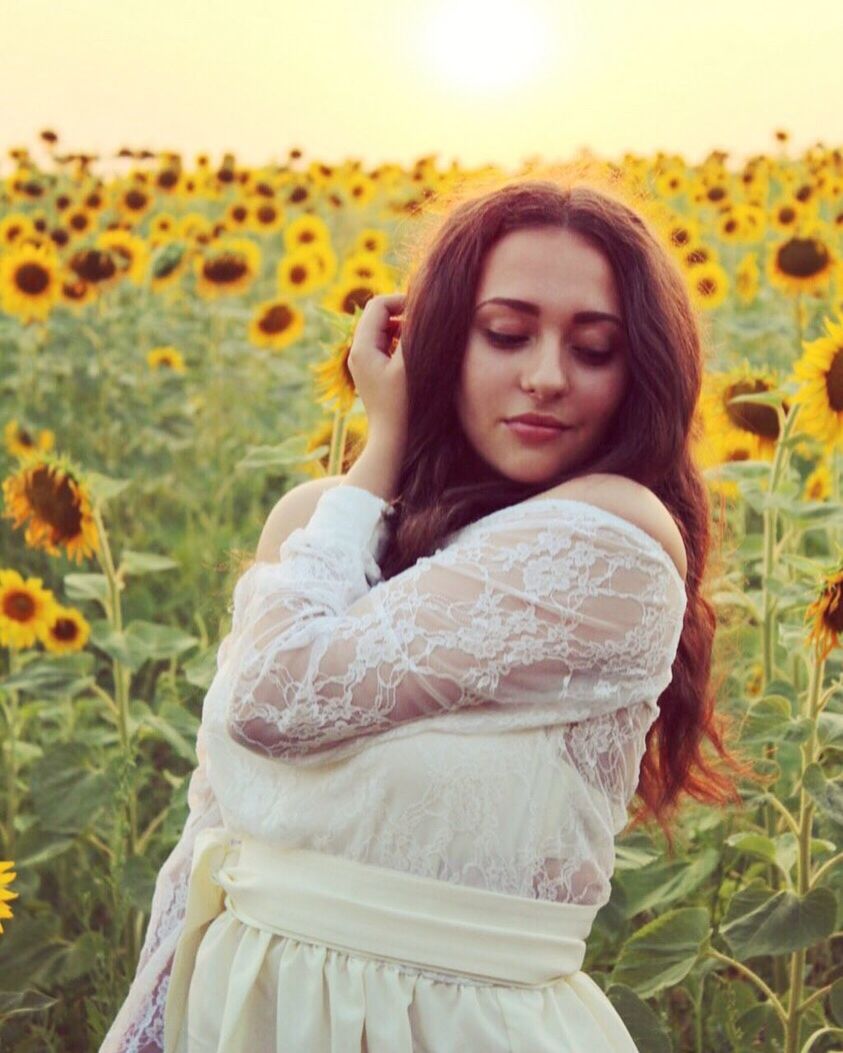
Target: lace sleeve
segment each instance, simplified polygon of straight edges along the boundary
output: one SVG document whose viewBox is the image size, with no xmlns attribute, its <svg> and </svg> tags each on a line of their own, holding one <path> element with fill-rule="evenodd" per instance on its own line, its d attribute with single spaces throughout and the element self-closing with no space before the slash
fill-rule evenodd
<svg viewBox="0 0 843 1053">
<path fill-rule="evenodd" d="M 101 1045 L 99 1053 L 162 1053 L 164 1011 L 175 946 L 183 925 L 194 842 L 199 831 L 208 827 L 223 825 L 219 807 L 207 776 L 207 767 L 202 725 L 197 736 L 198 765 L 192 774 L 188 792 L 189 814 L 181 836 L 161 868 L 156 880 L 145 938 L 139 957 L 136 973 L 126 998 Z M 218 670 L 225 654 L 222 645 L 218 652 Z"/>
<path fill-rule="evenodd" d="M 235 622 L 227 716 L 228 734 L 246 749 L 296 763 L 341 743 L 462 707 L 504 707 L 554 704 L 563 723 L 604 715 L 640 700 L 657 698 L 669 683 L 686 601 L 682 580 L 663 548 L 635 524 L 580 502 L 528 501 L 492 514 L 464 529 L 456 541 L 390 579 L 369 589 L 362 573 L 374 519 L 362 529 L 354 522 L 352 486 L 339 486 L 322 495 L 308 527 L 293 532 L 281 547 L 281 562 L 253 566 L 235 590 Z"/>
</svg>

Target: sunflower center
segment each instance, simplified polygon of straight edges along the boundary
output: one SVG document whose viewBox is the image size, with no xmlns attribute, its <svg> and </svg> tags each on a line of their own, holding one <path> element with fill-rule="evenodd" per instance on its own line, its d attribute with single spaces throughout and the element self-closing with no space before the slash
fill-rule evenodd
<svg viewBox="0 0 843 1053">
<path fill-rule="evenodd" d="M 359 306 L 362 309 L 368 301 L 374 295 L 370 286 L 360 286 L 350 289 L 342 299 L 342 309 L 344 313 L 353 314 L 355 306 Z"/>
<path fill-rule="evenodd" d="M 295 265 L 290 269 L 289 276 L 289 281 L 294 284 L 300 284 L 307 280 L 307 269 L 300 265 Z"/>
<path fill-rule="evenodd" d="M 15 276 L 16 285 L 22 292 L 33 296 L 43 293 L 49 283 L 49 275 L 40 264 L 33 262 L 23 264 L 16 269 Z"/>
<path fill-rule="evenodd" d="M 69 264 L 74 273 L 84 281 L 93 283 L 107 280 L 115 274 L 116 268 L 113 259 L 109 253 L 94 249 L 89 249 L 74 255 Z"/>
<path fill-rule="evenodd" d="M 66 618 L 59 618 L 54 624 L 51 629 L 52 636 L 58 640 L 72 642 L 78 637 L 77 625 L 72 619 Z"/>
<path fill-rule="evenodd" d="M 223 253 L 223 254 L 207 262 L 205 266 L 205 274 L 208 279 L 219 284 L 233 283 L 241 279 L 246 272 L 246 267 L 242 258 L 231 253 Z"/>
<path fill-rule="evenodd" d="M 839 633 L 843 632 L 843 602 L 838 602 L 832 610 L 833 597 L 830 597 L 829 605 L 826 610 L 823 617 L 825 622 L 835 633 Z M 839 592 L 840 587 L 839 583 L 836 588 Z M 840 601 L 841 597 L 838 595 L 836 598 Z"/>
<path fill-rule="evenodd" d="M 38 518 L 48 524 L 52 529 L 54 541 L 64 537 L 74 537 L 80 533 L 81 516 L 80 509 L 67 478 L 55 479 L 47 467 L 40 467 L 31 475 L 31 484 L 27 490 L 27 498 Z"/>
<path fill-rule="evenodd" d="M 766 392 L 769 388 L 761 379 L 750 382 L 740 382 L 731 387 L 726 393 L 726 413 L 730 420 L 736 427 L 768 439 L 775 441 L 779 434 L 778 417 L 773 407 L 760 404 L 746 403 L 732 403 L 731 399 L 736 396 Z"/>
<path fill-rule="evenodd" d="M 843 347 L 837 348 L 826 377 L 826 382 L 829 404 L 832 410 L 836 412 L 843 412 Z"/>
<path fill-rule="evenodd" d="M 826 248 L 820 241 L 810 238 L 792 238 L 781 247 L 778 253 L 778 263 L 781 270 L 787 275 L 798 278 L 809 278 L 823 272 L 829 266 L 829 257 Z"/>
<path fill-rule="evenodd" d="M 35 606 L 31 596 L 25 592 L 12 592 L 6 596 L 4 604 L 4 614 L 11 619 L 24 623 L 30 621 L 35 611 Z"/>
<path fill-rule="evenodd" d="M 148 198 L 146 194 L 142 191 L 133 189 L 126 193 L 124 200 L 125 205 L 130 209 L 138 211 L 146 207 Z"/>
<path fill-rule="evenodd" d="M 269 333 L 279 333 L 288 329 L 293 319 L 293 314 L 287 306 L 282 304 L 278 304 L 272 306 L 266 311 L 261 320 L 260 326 L 263 331 Z"/>
</svg>

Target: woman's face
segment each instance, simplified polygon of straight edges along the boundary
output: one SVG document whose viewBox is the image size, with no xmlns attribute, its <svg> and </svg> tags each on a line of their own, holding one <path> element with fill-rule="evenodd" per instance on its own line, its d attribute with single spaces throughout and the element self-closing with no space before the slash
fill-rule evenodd
<svg viewBox="0 0 843 1053">
<path fill-rule="evenodd" d="M 603 255 L 578 234 L 558 228 L 521 229 L 507 234 L 490 250 L 484 262 L 457 397 L 458 417 L 469 442 L 484 461 L 509 479 L 535 484 L 562 474 L 574 474 L 578 465 L 586 463 L 609 427 L 629 385 L 624 322 L 611 268 Z M 538 443 L 522 437 L 506 423 L 507 419 L 528 412 L 546 413 L 569 427 L 549 433 L 549 438 Z M 577 316 L 588 311 L 614 315 L 621 324 L 606 320 L 588 320 Z M 525 302 L 524 307 L 487 302 L 495 297 Z"/>
</svg>

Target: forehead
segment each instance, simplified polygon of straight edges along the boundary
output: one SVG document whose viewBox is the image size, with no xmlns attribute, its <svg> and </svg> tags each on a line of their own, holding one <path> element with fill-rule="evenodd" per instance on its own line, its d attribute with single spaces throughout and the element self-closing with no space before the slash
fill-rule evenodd
<svg viewBox="0 0 843 1053">
<path fill-rule="evenodd" d="M 508 233 L 491 248 L 485 257 L 477 292 L 476 302 L 500 295 L 536 302 L 549 313 L 561 306 L 603 309 L 620 313 L 620 302 L 611 266 L 600 250 L 575 232 L 554 228 L 529 228 Z"/>
</svg>

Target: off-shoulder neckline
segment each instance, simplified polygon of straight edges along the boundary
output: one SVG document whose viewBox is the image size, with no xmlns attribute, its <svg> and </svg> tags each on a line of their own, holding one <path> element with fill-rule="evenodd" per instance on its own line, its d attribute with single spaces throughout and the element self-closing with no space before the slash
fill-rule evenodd
<svg viewBox="0 0 843 1053">
<path fill-rule="evenodd" d="M 587 509 L 594 518 L 603 519 L 612 524 L 622 527 L 645 543 L 652 551 L 661 557 L 681 589 L 685 590 L 686 584 L 673 559 L 661 543 L 641 527 L 626 518 L 597 505 L 577 499 L 556 497 L 534 497 L 496 510 L 468 524 L 459 531 L 483 524 L 502 514 L 524 509 L 527 505 L 540 503 L 576 506 L 582 509 Z"/>
</svg>

